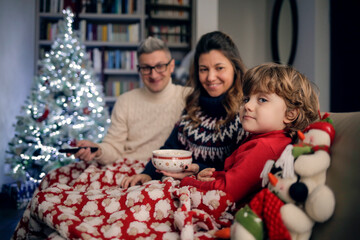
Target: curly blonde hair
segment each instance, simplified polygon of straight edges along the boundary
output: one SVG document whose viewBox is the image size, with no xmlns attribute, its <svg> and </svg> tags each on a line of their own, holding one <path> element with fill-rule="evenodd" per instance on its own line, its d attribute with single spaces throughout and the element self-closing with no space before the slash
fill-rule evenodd
<svg viewBox="0 0 360 240">
<path fill-rule="evenodd" d="M 199 59 L 201 54 L 208 53 L 212 50 L 219 50 L 231 63 L 234 70 L 234 80 L 233 84 L 225 94 L 223 104 L 227 114 L 226 119 L 217 121 L 216 126 L 219 129 L 221 125 L 223 125 L 233 120 L 239 111 L 240 105 L 240 100 L 242 97 L 242 86 L 244 73 L 246 72 L 246 68 L 240 56 L 238 49 L 232 39 L 225 33 L 219 31 L 215 31 L 203 35 L 198 42 L 196 48 L 194 56 L 194 63 L 190 71 L 190 78 L 188 84 L 194 90 L 186 97 L 186 104 L 185 108 L 188 114 L 187 118 L 191 120 L 191 126 L 197 127 L 201 121 L 199 118 L 198 113 L 201 109 L 199 105 L 199 100 L 201 93 L 205 91 L 199 80 Z"/>
<path fill-rule="evenodd" d="M 244 96 L 248 96 L 251 94 L 255 94 L 259 92 L 274 93 L 284 99 L 287 107 L 286 114 L 294 110 L 298 110 L 298 115 L 294 116 L 291 122 L 287 124 L 285 129 L 293 136 L 297 130 L 303 130 L 311 123 L 317 120 L 319 116 L 319 108 L 318 89 L 316 85 L 307 79 L 308 78 L 290 66 L 273 63 L 264 63 L 248 70 L 244 76 L 243 91 Z"/>
</svg>

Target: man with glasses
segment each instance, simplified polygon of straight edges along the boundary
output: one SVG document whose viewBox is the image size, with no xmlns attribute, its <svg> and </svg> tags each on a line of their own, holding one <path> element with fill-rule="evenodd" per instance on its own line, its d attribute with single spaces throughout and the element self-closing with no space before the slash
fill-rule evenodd
<svg viewBox="0 0 360 240">
<path fill-rule="evenodd" d="M 106 135 L 101 143 L 97 144 L 87 140 L 78 141 L 76 146 L 87 147 L 98 147 L 97 151 L 92 153 L 89 148 L 85 148 L 78 151 L 74 156 L 87 162 L 94 159 L 101 164 L 108 164 L 124 158 L 138 160 L 146 162 L 152 156 L 152 151 L 158 149 L 163 145 L 181 114 L 184 107 L 187 88 L 172 83 L 171 75 L 174 71 L 175 63 L 168 48 L 164 42 L 158 39 L 151 37 L 147 37 L 139 46 L 137 51 L 138 63 L 138 70 L 143 83 L 144 87 L 127 92 L 119 96 L 114 106 L 111 117 L 111 124 Z"/>
</svg>

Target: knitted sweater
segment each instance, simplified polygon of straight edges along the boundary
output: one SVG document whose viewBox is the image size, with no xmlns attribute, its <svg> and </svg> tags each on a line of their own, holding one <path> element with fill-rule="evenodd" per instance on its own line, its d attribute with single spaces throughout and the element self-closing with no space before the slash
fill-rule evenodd
<svg viewBox="0 0 360 240">
<path fill-rule="evenodd" d="M 103 154 L 95 159 L 102 164 L 112 163 L 121 158 L 134 159 L 144 161 L 148 161 L 152 155 L 152 151 L 160 148 L 170 134 L 175 124 L 178 120 L 184 107 L 184 99 L 189 89 L 182 86 L 172 84 L 171 80 L 162 92 L 156 93 L 151 92 L 145 87 L 133 90 L 125 93 L 119 96 L 116 102 L 111 115 L 111 125 L 100 146 Z"/>
<path fill-rule="evenodd" d="M 236 202 L 253 193 L 261 189 L 261 180 L 260 175 L 264 167 L 267 160 L 277 160 L 287 145 L 291 143 L 291 138 L 286 135 L 283 130 L 268 132 L 267 133 L 250 135 L 242 145 L 229 157 L 225 161 L 224 171 L 218 171 L 214 172 L 213 176 L 216 180 L 209 182 L 196 180 L 195 178 L 189 177 L 184 178 L 181 182 L 181 186 L 194 186 L 203 190 L 223 190 L 232 196 Z"/>
<path fill-rule="evenodd" d="M 190 125 L 190 121 L 185 119 L 188 112 L 184 111 L 179 122 L 176 125 L 169 137 L 161 148 L 164 149 L 182 149 L 192 151 L 193 162 L 198 164 L 201 170 L 207 167 L 213 167 L 219 170 L 223 169 L 225 160 L 239 145 L 246 135 L 241 125 L 239 115 L 236 116 L 232 121 L 221 127 L 219 132 L 214 125 L 219 119 L 223 119 L 227 114 L 222 103 L 224 95 L 215 98 L 207 96 L 201 96 L 199 103 L 201 110 L 199 114 L 201 121 L 200 125 L 195 128 Z M 154 171 L 156 170 L 151 161 L 146 166 L 143 173 L 150 175 L 154 179 L 160 179 L 162 175 Z"/>
</svg>

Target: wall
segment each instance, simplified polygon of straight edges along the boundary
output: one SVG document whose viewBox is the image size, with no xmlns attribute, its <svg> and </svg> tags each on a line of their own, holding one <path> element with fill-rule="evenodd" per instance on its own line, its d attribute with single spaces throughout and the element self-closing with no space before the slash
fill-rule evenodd
<svg viewBox="0 0 360 240">
<path fill-rule="evenodd" d="M 0 187 L 5 183 L 11 181 L 8 177 L 4 176 L 4 169 L 5 153 L 8 143 L 14 135 L 14 130 L 12 125 L 15 123 L 15 117 L 20 114 L 20 109 L 29 93 L 33 79 L 34 74 L 35 18 L 35 0 L 0 0 L 0 52 L 1 56 L 0 63 L 1 82 L 0 95 L 0 131 L 1 135 L 0 142 Z"/>
<path fill-rule="evenodd" d="M 297 52 L 293 66 L 303 73 L 319 87 L 320 91 L 320 99 L 321 111 L 329 111 L 330 107 L 330 60 L 329 9 L 329 2 L 326 0 L 303 0 L 297 1 L 299 21 L 299 32 Z M 219 19 L 219 29 L 231 35 L 238 47 L 241 55 L 245 63 L 249 68 L 264 62 L 272 61 L 270 43 L 271 15 L 274 0 L 220 0 L 218 17 Z"/>
<path fill-rule="evenodd" d="M 265 0 L 219 0 L 219 30 L 223 31 L 229 34 L 238 46 L 242 59 L 249 68 L 267 61 L 271 61 L 270 40 L 270 19 L 271 15 L 269 1 Z"/>
<path fill-rule="evenodd" d="M 297 2 L 299 15 L 299 36 L 298 41 L 297 56 L 295 57 L 294 66 L 302 72 L 319 87 L 320 93 L 320 103 L 321 111 L 330 111 L 330 25 L 329 0 L 302 0 Z"/>
<path fill-rule="evenodd" d="M 203 34 L 216 30 L 218 30 L 218 0 L 195 0 L 193 6 L 195 10 L 194 14 L 193 23 L 194 29 L 193 36 L 193 42 L 192 46 L 195 46 L 197 41 L 198 41 Z"/>
</svg>

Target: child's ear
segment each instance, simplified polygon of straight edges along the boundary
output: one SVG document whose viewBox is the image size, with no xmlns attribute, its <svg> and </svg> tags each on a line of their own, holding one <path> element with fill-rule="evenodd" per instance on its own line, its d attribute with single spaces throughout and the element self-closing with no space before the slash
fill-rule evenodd
<svg viewBox="0 0 360 240">
<path fill-rule="evenodd" d="M 286 112 L 286 116 L 284 118 L 284 123 L 287 124 L 292 122 L 296 120 L 299 114 L 299 109 L 294 109 Z"/>
</svg>

